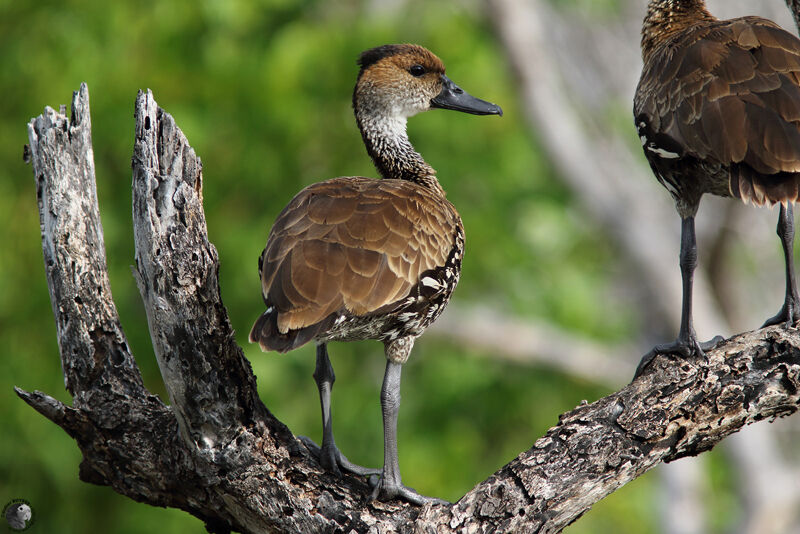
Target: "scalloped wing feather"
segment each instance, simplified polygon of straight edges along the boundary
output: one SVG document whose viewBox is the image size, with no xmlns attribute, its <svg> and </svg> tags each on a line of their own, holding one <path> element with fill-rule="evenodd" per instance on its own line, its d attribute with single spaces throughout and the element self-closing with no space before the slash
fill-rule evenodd
<svg viewBox="0 0 800 534">
<path fill-rule="evenodd" d="M 644 67 L 634 102 L 635 121 L 654 139 L 659 139 L 680 157 L 690 156 L 700 160 L 731 168 L 730 193 L 747 201 L 762 204 L 797 200 L 797 183 L 800 179 L 800 41 L 770 21 L 756 17 L 746 17 L 699 26 L 686 32 L 675 42 L 661 44 Z M 652 162 L 658 154 L 647 153 Z"/>
<path fill-rule="evenodd" d="M 317 324 L 334 314 L 364 315 L 402 300 L 418 282 L 422 272 L 444 265 L 453 246 L 456 227 L 462 224 L 454 207 L 441 196 L 425 188 L 407 181 L 347 177 L 334 179 L 308 186 L 294 198 L 278 217 L 268 240 L 261 269 L 262 289 L 266 301 L 276 308 L 277 332 L 282 335 Z"/>
</svg>

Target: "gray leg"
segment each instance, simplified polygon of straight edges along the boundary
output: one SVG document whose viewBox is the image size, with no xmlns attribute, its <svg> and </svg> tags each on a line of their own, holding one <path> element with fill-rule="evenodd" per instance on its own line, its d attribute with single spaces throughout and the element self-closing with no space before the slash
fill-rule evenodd
<svg viewBox="0 0 800 534">
<path fill-rule="evenodd" d="M 313 375 L 318 387 L 321 405 L 323 433 L 320 462 L 324 468 L 341 477 L 341 474 L 335 454 L 337 450 L 332 429 L 330 398 L 335 376 L 327 351 L 327 345 L 322 343 L 317 345 L 316 366 Z"/>
<path fill-rule="evenodd" d="M 697 263 L 697 250 L 694 217 L 686 217 L 682 222 L 680 258 L 680 265 L 682 277 L 682 310 L 680 327 L 678 337 L 674 343 L 659 347 L 661 350 L 656 352 L 676 352 L 686 357 L 696 354 L 702 356 L 704 348 L 707 350 L 711 347 L 702 347 L 698 341 L 694 330 L 692 313 L 693 305 L 693 278 Z"/>
<path fill-rule="evenodd" d="M 321 464 L 324 468 L 337 476 L 341 476 L 342 469 L 358 475 L 375 475 L 380 474 L 381 470 L 365 468 L 351 463 L 336 447 L 332 429 L 331 404 L 330 400 L 332 387 L 335 380 L 335 375 L 327 353 L 327 347 L 326 343 L 319 343 L 317 347 L 316 367 L 313 375 L 318 387 L 322 413 L 323 433 L 322 446 L 320 447 L 307 437 L 299 437 L 313 453 L 318 456 Z"/>
<path fill-rule="evenodd" d="M 638 377 L 657 354 L 676 353 L 686 358 L 693 356 L 703 356 L 705 350 L 710 350 L 724 340 L 720 335 L 707 342 L 699 342 L 694 331 L 692 316 L 693 277 L 697 262 L 697 252 L 694 217 L 687 217 L 682 219 L 680 259 L 680 265 L 682 277 L 682 309 L 681 322 L 678 337 L 674 342 L 656 346 L 642 358 L 636 371 L 634 378 Z"/>
<path fill-rule="evenodd" d="M 372 498 L 386 500 L 399 497 L 418 505 L 428 502 L 445 503 L 442 500 L 423 496 L 411 488 L 404 486 L 401 480 L 397 441 L 397 423 L 400 404 L 400 388 L 402 365 L 399 361 L 393 361 L 392 354 L 394 349 L 399 349 L 404 354 L 397 359 L 403 362 L 407 359 L 413 344 L 413 340 L 401 340 L 399 345 L 387 344 L 387 363 L 381 393 L 381 403 L 384 427 L 384 464 L 382 476 L 373 491 Z"/>
<path fill-rule="evenodd" d="M 797 323 L 800 318 L 800 300 L 798 296 L 795 279 L 793 253 L 794 227 L 793 206 L 791 202 L 785 206 L 781 204 L 777 228 L 777 234 L 781 240 L 785 258 L 786 282 L 785 300 L 782 308 L 776 315 L 765 322 L 763 327 L 784 323 L 790 325 Z"/>
</svg>

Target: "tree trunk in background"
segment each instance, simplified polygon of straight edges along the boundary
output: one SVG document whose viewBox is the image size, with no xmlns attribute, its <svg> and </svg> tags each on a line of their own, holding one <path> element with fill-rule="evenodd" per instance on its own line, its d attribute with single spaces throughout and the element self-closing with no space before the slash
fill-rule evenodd
<svg viewBox="0 0 800 534">
<path fill-rule="evenodd" d="M 626 262 L 638 267 L 625 283 L 641 292 L 638 302 L 645 323 L 664 325 L 663 331 L 642 332 L 642 337 L 630 345 L 646 347 L 675 335 L 680 304 L 679 277 L 677 273 L 677 218 L 668 196 L 652 176 L 636 143 L 622 138 L 636 134 L 632 127 L 621 133 L 608 119 L 609 109 L 630 108 L 640 70 L 639 31 L 647 4 L 637 0 L 622 3 L 619 18 L 605 17 L 601 24 L 581 11 L 542 0 L 488 0 L 490 15 L 518 78 L 529 124 L 583 210 L 610 233 Z M 734 331 L 753 320 L 753 302 L 758 302 L 768 284 L 762 279 L 731 279 L 728 246 L 734 232 L 763 264 L 764 277 L 783 268 L 774 246 L 764 235 L 764 225 L 753 224 L 755 210 L 726 200 L 707 198 L 699 216 L 700 233 L 713 244 L 701 253 L 701 277 L 708 273 L 707 282 L 695 289 L 695 299 L 700 298 L 698 328 L 714 334 Z M 785 532 L 780 526 L 798 522 L 794 509 L 800 506 L 800 487 L 782 482 L 799 472 L 790 459 L 781 454 L 771 427 L 758 426 L 732 438 L 730 457 L 746 483 L 741 485 L 743 532 L 758 534 Z M 702 464 L 682 462 L 677 472 L 664 471 L 664 533 L 707 532 L 704 514 L 690 503 L 703 499 Z M 709 0 L 709 10 L 723 18 L 751 14 L 769 17 L 789 27 L 791 17 L 779 1 L 753 3 L 739 0 Z M 659 243 L 664 252 L 654 256 L 652 242 Z M 549 354 L 548 345 L 527 348 Z M 734 286 L 740 294 L 730 295 L 725 288 Z M 798 2 L 787 1 L 796 16 Z M 559 366 L 569 373 L 571 359 Z M 725 216 L 702 216 L 717 211 Z M 763 446 L 775 454 L 763 455 Z M 776 285 L 775 296 L 783 289 Z M 711 284 L 724 277 L 726 282 Z M 603 351 L 598 346 L 592 355 Z"/>
</svg>

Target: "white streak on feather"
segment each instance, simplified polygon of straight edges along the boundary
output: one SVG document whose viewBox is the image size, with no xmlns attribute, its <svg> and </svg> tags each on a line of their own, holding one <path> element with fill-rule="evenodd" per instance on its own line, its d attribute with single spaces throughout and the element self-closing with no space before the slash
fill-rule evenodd
<svg viewBox="0 0 800 534">
<path fill-rule="evenodd" d="M 431 277 L 425 276 L 427 277 L 422 278 L 421 282 L 423 286 L 430 287 L 435 289 L 440 287 L 440 283 L 438 281 Z"/>
<path fill-rule="evenodd" d="M 665 159 L 675 159 L 681 156 L 677 153 L 668 151 L 664 149 L 652 145 L 646 147 L 648 150 Z"/>
</svg>

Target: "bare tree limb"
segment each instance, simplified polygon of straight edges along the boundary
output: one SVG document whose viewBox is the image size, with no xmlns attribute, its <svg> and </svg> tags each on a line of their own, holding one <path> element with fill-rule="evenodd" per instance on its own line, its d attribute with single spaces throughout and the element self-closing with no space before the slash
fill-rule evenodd
<svg viewBox="0 0 800 534">
<path fill-rule="evenodd" d="M 109 390 L 118 395 L 142 394 L 143 388 L 141 377 L 128 347 L 111 294 L 107 271 L 103 233 L 97 205 L 87 87 L 83 84 L 73 100 L 72 121 L 68 122 L 63 115 L 48 107 L 43 114 L 31 121 L 28 127 L 33 170 L 35 174 L 45 266 L 58 335 L 66 388 L 74 395 L 77 404 L 99 384 L 114 383 Z"/>
<path fill-rule="evenodd" d="M 503 314 L 484 306 L 476 306 L 469 308 L 451 303 L 439 319 L 426 331 L 428 335 L 446 339 L 467 349 L 480 349 L 491 353 L 493 357 L 521 364 L 540 364 L 549 366 L 586 381 L 618 387 L 630 376 L 630 362 L 634 361 L 635 349 L 628 345 L 604 345 L 545 322 L 525 321 Z M 570 351 L 563 351 L 566 346 L 570 347 Z"/>
<path fill-rule="evenodd" d="M 470 492 L 455 505 L 453 513 L 456 526 L 480 528 L 482 515 L 500 516 L 504 521 L 498 525 L 501 531 L 558 532 L 577 518 L 595 502 L 661 462 L 701 453 L 744 425 L 760 420 L 795 413 L 800 395 L 800 350 L 794 345 L 799 339 L 796 331 L 764 330 L 738 336 L 708 355 L 708 361 L 693 363 L 660 359 L 652 372 L 614 394 L 561 416 L 559 424 L 499 472 Z"/>
<path fill-rule="evenodd" d="M 797 506 L 798 482 L 800 473 L 796 467 L 785 461 L 778 461 L 782 456 L 773 432 L 768 432 L 766 426 L 754 426 L 726 441 L 726 452 L 732 456 L 739 471 L 736 477 L 741 483 L 736 484 L 742 508 L 742 523 L 731 531 L 740 534 L 783 534 L 798 533 L 798 521 L 800 517 Z"/>
<path fill-rule="evenodd" d="M 136 277 L 145 306 L 156 355 L 172 406 L 189 447 L 213 453 L 220 445 L 230 443 L 239 433 L 239 427 L 268 420 L 257 394 L 255 376 L 237 343 L 219 292 L 217 251 L 208 240 L 202 204 L 202 164 L 171 117 L 164 116 L 148 92 L 139 95 L 136 107 L 136 136 L 133 161 L 134 232 L 136 248 Z M 279 425 L 271 429 L 287 435 L 288 430 Z"/>
<path fill-rule="evenodd" d="M 74 396 L 71 408 L 40 392 L 29 393 L 17 388 L 17 394 L 38 411 L 63 428 L 76 440 L 84 455 L 79 477 L 86 482 L 110 485 L 121 494 L 156 505 L 187 509 L 186 500 L 197 498 L 188 493 L 173 495 L 172 480 L 194 481 L 196 476 L 192 465 L 169 454 L 183 455 L 186 451 L 176 447 L 177 428 L 174 416 L 160 400 L 146 391 L 122 329 L 111 295 L 96 193 L 88 89 L 84 83 L 73 98 L 71 119 L 49 107 L 28 125 L 30 149 L 37 188 L 44 259 L 57 330 L 66 388 Z M 204 513 L 198 508 L 196 515 L 202 518 Z"/>
<path fill-rule="evenodd" d="M 659 526 L 662 534 L 705 534 L 709 532 L 709 520 L 707 510 L 707 501 L 705 497 L 708 486 L 703 464 L 688 459 L 668 464 L 668 468 L 659 470 L 660 489 L 659 510 Z"/>
<path fill-rule="evenodd" d="M 136 268 L 159 364 L 173 405 L 167 407 L 144 389 L 119 325 L 108 288 L 94 184 L 87 89 L 84 84 L 73 100 L 72 120 L 49 109 L 30 124 L 31 149 L 39 191 L 44 250 L 67 385 L 75 397 L 72 408 L 42 393 L 17 390 L 19 396 L 75 438 L 84 455 L 80 475 L 84 481 L 112 486 L 119 493 L 150 505 L 178 507 L 202 519 L 211 532 L 489 532 L 558 532 L 585 513 L 595 502 L 659 463 L 703 452 L 746 424 L 795 413 L 800 405 L 800 332 L 773 328 L 740 335 L 708 354 L 705 361 L 678 361 L 659 356 L 644 375 L 618 392 L 568 413 L 541 439 L 454 504 L 417 507 L 401 502 L 369 502 L 369 486 L 359 477 L 335 478 L 323 472 L 284 425 L 275 419 L 257 397 L 252 371 L 234 341 L 219 294 L 216 252 L 207 238 L 202 208 L 201 165 L 171 117 L 156 106 L 151 93 L 140 93 L 136 106 L 136 139 L 133 163 Z M 101 323 L 105 337 L 91 337 Z"/>
</svg>

